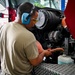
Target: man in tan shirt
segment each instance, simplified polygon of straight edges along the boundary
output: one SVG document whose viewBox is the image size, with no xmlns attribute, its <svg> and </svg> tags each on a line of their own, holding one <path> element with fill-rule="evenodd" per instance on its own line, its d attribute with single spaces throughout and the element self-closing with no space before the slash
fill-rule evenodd
<svg viewBox="0 0 75 75">
<path fill-rule="evenodd" d="M 1 68 L 2 72 L 1 75 L 31 75 L 31 74 L 33 67 L 34 66 L 35 66 L 41 63 L 45 55 L 46 56 L 50 56 L 52 54 L 51 49 L 44 50 L 40 53 L 38 52 L 38 48 L 36 44 L 36 39 L 34 35 L 32 35 L 34 34 L 30 32 L 29 29 L 33 27 L 37 21 L 38 13 L 35 6 L 34 7 L 31 3 L 27 2 L 25 3 L 23 3 L 19 6 L 17 11 L 18 17 L 16 21 L 7 23 L 7 24 L 2 26 L 0 29 L 0 41 L 1 57 Z M 63 50 L 61 47 L 60 50 Z"/>
</svg>

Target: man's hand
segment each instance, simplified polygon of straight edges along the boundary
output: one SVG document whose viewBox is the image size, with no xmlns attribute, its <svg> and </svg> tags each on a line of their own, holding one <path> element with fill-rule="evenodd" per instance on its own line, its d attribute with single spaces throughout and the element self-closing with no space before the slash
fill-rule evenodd
<svg viewBox="0 0 75 75">
<path fill-rule="evenodd" d="M 46 57 L 52 55 L 51 49 L 49 48 L 45 50 L 43 50 L 45 54 Z"/>
<path fill-rule="evenodd" d="M 58 48 L 51 49 L 51 51 L 52 53 L 58 51 L 64 51 L 64 49 L 59 47 L 60 48 Z"/>
<path fill-rule="evenodd" d="M 46 57 L 52 55 L 53 52 L 60 51 L 64 51 L 64 49 L 59 47 L 60 48 L 55 48 L 53 49 L 49 48 L 45 50 L 44 49 L 45 55 Z"/>
</svg>

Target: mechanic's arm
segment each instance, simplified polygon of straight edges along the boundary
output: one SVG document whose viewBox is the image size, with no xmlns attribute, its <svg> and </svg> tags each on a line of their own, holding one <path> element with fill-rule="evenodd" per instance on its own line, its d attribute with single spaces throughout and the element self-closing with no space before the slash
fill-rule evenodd
<svg viewBox="0 0 75 75">
<path fill-rule="evenodd" d="M 35 66 L 42 62 L 44 57 L 46 57 L 52 55 L 53 52 L 60 51 L 64 51 L 64 49 L 62 48 L 57 48 L 51 49 L 49 48 L 45 50 L 43 48 L 39 41 L 37 41 L 36 44 L 37 45 L 39 54 L 37 58 L 33 59 L 30 60 L 30 63 L 34 66 Z"/>
<path fill-rule="evenodd" d="M 37 66 L 39 64 L 43 61 L 44 56 L 47 56 L 45 57 L 52 55 L 51 51 L 50 50 L 52 49 L 46 49 L 48 50 L 43 50 L 38 56 L 37 58 L 33 59 L 30 60 L 30 62 L 33 66 Z"/>
</svg>

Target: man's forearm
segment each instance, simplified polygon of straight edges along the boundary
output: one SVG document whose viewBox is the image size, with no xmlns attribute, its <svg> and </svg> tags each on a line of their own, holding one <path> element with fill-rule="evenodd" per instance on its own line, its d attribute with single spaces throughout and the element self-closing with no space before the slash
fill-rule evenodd
<svg viewBox="0 0 75 75">
<path fill-rule="evenodd" d="M 44 50 L 43 52 L 39 54 L 37 58 L 32 60 L 31 63 L 33 66 L 37 66 L 38 65 L 42 62 L 45 55 L 45 54 Z"/>
</svg>

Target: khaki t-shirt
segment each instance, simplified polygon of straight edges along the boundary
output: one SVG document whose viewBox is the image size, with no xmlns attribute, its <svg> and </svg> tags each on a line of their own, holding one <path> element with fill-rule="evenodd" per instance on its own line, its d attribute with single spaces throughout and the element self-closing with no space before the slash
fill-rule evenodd
<svg viewBox="0 0 75 75">
<path fill-rule="evenodd" d="M 1 28 L 0 35 L 0 39 L 1 43 L 0 41 L 1 47 L 0 46 L 2 54 L 1 63 L 2 61 L 1 65 L 2 69 L 5 73 L 8 73 L 12 75 L 30 75 L 30 71 L 31 72 L 33 67 L 32 66 L 29 61 L 29 59 L 36 59 L 34 58 L 38 57 L 38 50 L 35 43 L 36 43 L 36 40 L 33 34 L 21 25 L 17 23 L 12 22 L 10 23 L 9 23 Z"/>
</svg>

